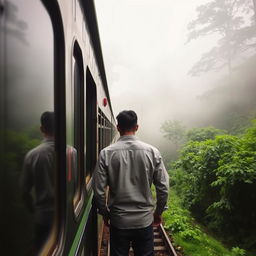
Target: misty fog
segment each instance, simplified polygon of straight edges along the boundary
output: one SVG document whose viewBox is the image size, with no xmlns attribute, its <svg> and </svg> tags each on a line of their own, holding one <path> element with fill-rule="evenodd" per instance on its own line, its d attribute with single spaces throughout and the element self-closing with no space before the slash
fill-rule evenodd
<svg viewBox="0 0 256 256">
<path fill-rule="evenodd" d="M 9 109 L 8 126 L 15 129 L 28 126 L 26 125 L 33 120 L 33 124 L 37 126 L 40 114 L 47 110 L 53 110 L 53 31 L 49 16 L 40 3 L 33 1 L 29 2 L 31 9 L 24 7 L 23 2 L 19 2 L 10 1 L 8 7 L 8 13 L 6 25 L 6 82 L 8 90 L 6 94 Z M 38 17 L 38 21 L 34 22 L 35 17 Z M 33 8 L 33 13 L 30 12 Z"/>
<path fill-rule="evenodd" d="M 251 116 L 255 118 L 256 108 L 253 102 L 254 82 L 255 78 L 253 69 L 256 60 L 249 58 L 255 54 L 255 48 L 249 51 L 244 50 L 229 52 L 232 56 L 231 71 L 229 77 L 229 70 L 227 65 L 201 73 L 196 76 L 191 75 L 191 69 L 201 58 L 204 54 L 222 43 L 227 38 L 220 40 L 224 33 L 211 33 L 207 36 L 199 36 L 189 41 L 189 24 L 198 18 L 198 6 L 212 2 L 211 0 L 200 0 L 194 1 L 180 0 L 170 1 L 166 0 L 159 3 L 153 0 L 127 1 L 113 0 L 107 1 L 99 0 L 95 1 L 102 47 L 109 88 L 114 114 L 117 115 L 121 110 L 128 109 L 135 110 L 138 114 L 140 129 L 138 136 L 147 142 L 155 145 L 165 152 L 165 148 L 171 147 L 171 143 L 164 138 L 160 131 L 161 124 L 167 120 L 180 120 L 187 128 L 213 125 L 218 128 L 225 129 L 225 120 L 230 115 L 242 116 L 246 112 L 251 112 Z M 243 15 L 244 21 L 239 27 L 244 27 L 253 22 L 253 8 L 252 1 L 245 0 L 244 3 L 248 9 L 247 13 L 242 13 L 244 6 L 236 15 Z M 210 65 L 221 65 L 216 60 L 220 53 L 215 49 L 212 53 Z M 219 121 L 221 112 L 223 112 L 223 123 Z M 243 90 L 245 81 L 249 82 Z M 198 29 L 203 28 L 199 23 Z"/>
</svg>

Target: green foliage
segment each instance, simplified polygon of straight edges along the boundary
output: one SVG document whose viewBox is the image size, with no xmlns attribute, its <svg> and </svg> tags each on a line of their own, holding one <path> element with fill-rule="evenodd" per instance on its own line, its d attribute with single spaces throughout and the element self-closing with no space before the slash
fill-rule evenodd
<svg viewBox="0 0 256 256">
<path fill-rule="evenodd" d="M 35 129 L 30 129 L 29 131 L 23 132 L 7 131 L 4 135 L 5 140 L 6 138 L 6 143 L 5 145 L 6 149 L 1 157 L 1 162 L 5 163 L 5 168 L 17 171 L 21 170 L 22 165 L 25 154 L 31 149 L 40 143 L 39 137 L 40 138 L 34 130 Z"/>
<path fill-rule="evenodd" d="M 245 256 L 246 254 L 245 250 L 243 249 L 238 248 L 240 247 L 233 247 L 231 251 L 232 252 L 231 256 Z"/>
<path fill-rule="evenodd" d="M 223 123 L 229 133 L 235 135 L 240 135 L 245 133 L 246 129 L 248 129 L 251 125 L 251 119 L 255 117 L 255 115 L 251 114 L 242 114 L 235 112 L 228 112 L 228 117 L 224 110 L 222 113 L 222 118 L 225 119 L 225 124 Z M 246 107 L 252 109 L 255 107 L 251 106 L 250 107 Z M 250 97 L 254 96 L 253 95 L 253 93 L 251 93 Z M 239 107 L 241 108 L 240 110 L 241 112 L 242 106 Z M 243 96 L 240 95 L 241 99 Z M 251 92 L 247 92 L 248 94 Z M 247 99 L 249 98 L 245 96 Z"/>
<path fill-rule="evenodd" d="M 186 134 L 187 141 L 203 141 L 211 139 L 214 139 L 217 135 L 221 135 L 226 133 L 226 131 L 218 129 L 215 128 L 210 126 L 211 127 L 198 128 L 194 128 L 189 130 Z"/>
<path fill-rule="evenodd" d="M 200 232 L 199 228 L 193 225 L 192 222 L 192 218 L 189 214 L 188 209 L 187 211 L 184 207 L 183 209 L 180 204 L 179 199 L 173 191 L 171 195 L 170 193 L 170 197 L 172 197 L 169 201 L 169 209 L 163 214 L 165 221 L 165 228 L 173 233 L 179 233 L 180 235 L 183 239 L 196 240 L 200 240 Z"/>
<path fill-rule="evenodd" d="M 228 256 L 232 256 L 230 252 L 218 241 L 212 237 L 204 233 L 201 227 L 195 223 L 194 218 L 190 215 L 189 211 L 182 207 L 180 199 L 172 188 L 169 195 L 168 206 L 169 206 L 168 210 L 164 212 L 163 217 L 164 217 L 165 227 L 171 234 L 174 239 L 174 244 L 177 247 L 182 247 L 182 255 L 187 256 L 187 255 L 192 256 L 218 256 L 223 255 Z"/>
<path fill-rule="evenodd" d="M 235 243 L 239 242 L 243 247 L 256 248 L 256 205 L 253 203 L 256 199 L 256 121 L 254 121 L 253 126 L 246 130 L 245 134 L 239 137 L 230 135 L 219 135 L 211 139 L 199 141 L 196 136 L 194 141 L 191 140 L 182 148 L 179 160 L 174 163 L 170 172 L 171 182 L 175 189 L 182 199 L 183 205 L 190 209 L 197 219 L 199 219 L 214 231 L 219 233 L 231 243 Z"/>
<path fill-rule="evenodd" d="M 4 207 L 3 211 L 1 211 L 1 219 L 4 220 L 1 227 L 5 231 L 5 235 L 2 239 L 3 248 L 3 253 L 8 251 L 9 255 L 14 255 L 13 249 L 16 253 L 18 248 L 22 248 L 20 252 L 25 252 L 24 255 L 29 250 L 31 241 L 33 238 L 34 231 L 33 226 L 33 221 L 30 221 L 33 217 L 29 211 L 25 208 L 21 194 L 19 183 L 19 176 L 22 169 L 24 158 L 28 151 L 36 146 L 40 143 L 40 133 L 36 131 L 39 128 L 31 128 L 24 131 L 0 131 L 0 137 L 4 139 L 4 144 L 3 152 L 0 156 L 0 162 L 3 169 L 1 173 L 1 187 L 4 191 L 8 191 L 8 195 L 3 196 L 1 203 Z M 26 227 L 24 230 L 24 223 L 26 223 Z"/>
</svg>

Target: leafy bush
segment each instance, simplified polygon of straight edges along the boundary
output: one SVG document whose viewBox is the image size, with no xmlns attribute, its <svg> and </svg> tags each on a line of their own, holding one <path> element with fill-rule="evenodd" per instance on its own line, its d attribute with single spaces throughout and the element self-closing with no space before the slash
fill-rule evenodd
<svg viewBox="0 0 256 256">
<path fill-rule="evenodd" d="M 213 127 L 209 126 L 211 127 L 199 128 L 194 128 L 189 130 L 186 134 L 187 141 L 203 141 L 211 139 L 213 139 L 218 135 L 222 135 L 226 133 L 226 131 L 224 130 L 217 129 Z"/>
<path fill-rule="evenodd" d="M 253 126 L 246 130 L 245 134 L 239 137 L 225 134 L 215 136 L 209 140 L 210 135 L 214 135 L 214 128 L 206 128 L 202 136 L 197 131 L 193 134 L 199 136 L 187 142 L 182 149 L 180 157 L 172 166 L 173 169 L 170 171 L 171 183 L 181 198 L 184 206 L 191 210 L 195 217 L 214 230 L 220 233 L 230 241 L 243 243 L 246 244 L 247 240 L 250 239 L 250 243 L 249 247 L 256 248 L 256 206 L 254 202 L 256 201 L 256 121 L 254 121 Z M 211 129 L 207 137 L 207 129 Z M 201 139 L 197 138 L 201 136 Z M 206 138 L 206 140 L 200 140 Z"/>
<path fill-rule="evenodd" d="M 231 256 L 230 252 L 219 242 L 215 239 L 204 233 L 201 229 L 195 222 L 194 218 L 190 215 L 189 211 L 182 207 L 180 199 L 172 188 L 170 191 L 168 203 L 169 209 L 163 213 L 165 225 L 166 230 L 170 232 L 174 240 L 174 245 L 178 246 L 183 251 L 182 255 L 197 256 L 221 256 L 219 255 Z"/>
<path fill-rule="evenodd" d="M 200 234 L 201 233 L 196 230 L 198 229 L 192 230 L 193 229 L 190 229 L 180 232 L 181 239 L 182 238 L 185 240 L 190 240 L 190 241 L 194 240 L 199 241 L 201 240 Z"/>
<path fill-rule="evenodd" d="M 231 251 L 233 253 L 230 255 L 235 256 L 245 256 L 246 254 L 245 255 L 245 250 L 243 249 L 238 248 L 240 247 L 233 247 Z"/>
</svg>

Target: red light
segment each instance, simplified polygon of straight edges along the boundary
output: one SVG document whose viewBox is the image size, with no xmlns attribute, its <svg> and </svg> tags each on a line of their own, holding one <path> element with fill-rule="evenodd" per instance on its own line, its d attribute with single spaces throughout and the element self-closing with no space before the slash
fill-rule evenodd
<svg viewBox="0 0 256 256">
<path fill-rule="evenodd" d="M 106 107 L 108 102 L 107 103 L 107 98 L 104 98 L 103 101 L 103 106 Z"/>
</svg>

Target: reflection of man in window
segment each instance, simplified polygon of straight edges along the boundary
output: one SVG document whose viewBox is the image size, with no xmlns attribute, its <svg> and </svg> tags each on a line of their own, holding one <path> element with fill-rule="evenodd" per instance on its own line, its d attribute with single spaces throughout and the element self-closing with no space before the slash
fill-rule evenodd
<svg viewBox="0 0 256 256">
<path fill-rule="evenodd" d="M 41 248 L 48 236 L 52 225 L 54 210 L 54 175 L 55 157 L 54 134 L 54 112 L 44 112 L 41 116 L 41 126 L 40 128 L 44 138 L 41 144 L 28 152 L 25 158 L 21 175 L 20 180 L 22 190 L 22 194 L 26 205 L 34 214 L 35 220 L 35 244 L 38 251 Z M 34 189 L 33 197 L 32 194 L 32 189 Z"/>
</svg>

